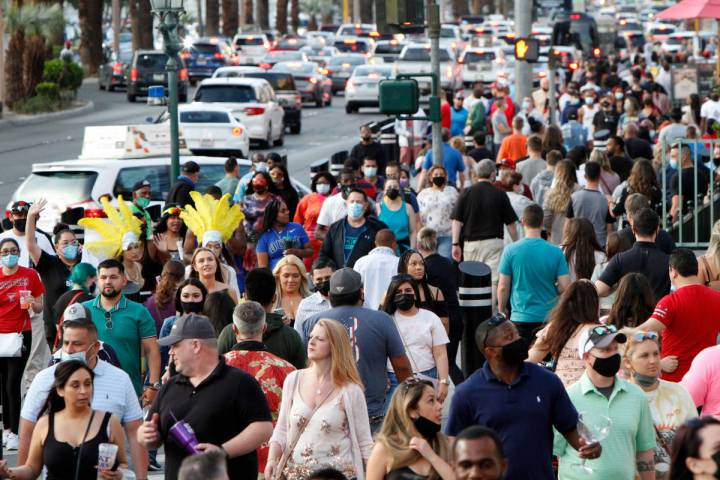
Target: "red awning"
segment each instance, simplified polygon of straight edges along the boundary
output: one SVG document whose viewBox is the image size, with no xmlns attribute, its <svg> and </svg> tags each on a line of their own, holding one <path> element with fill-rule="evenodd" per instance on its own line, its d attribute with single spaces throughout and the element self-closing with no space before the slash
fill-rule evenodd
<svg viewBox="0 0 720 480">
<path fill-rule="evenodd" d="M 656 19 L 677 20 L 701 18 L 708 19 L 720 19 L 720 0 L 684 0 L 658 13 Z"/>
</svg>

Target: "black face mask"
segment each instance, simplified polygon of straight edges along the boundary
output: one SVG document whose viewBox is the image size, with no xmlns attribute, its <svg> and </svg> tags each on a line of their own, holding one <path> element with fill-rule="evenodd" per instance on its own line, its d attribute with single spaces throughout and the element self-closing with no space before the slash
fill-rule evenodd
<svg viewBox="0 0 720 480">
<path fill-rule="evenodd" d="M 253 189 L 255 193 L 262 194 L 268 191 L 268 188 L 266 187 L 255 187 L 254 185 Z"/>
<path fill-rule="evenodd" d="M 415 302 L 415 298 L 414 294 L 408 293 L 400 293 L 395 295 L 394 300 L 396 306 L 399 310 L 404 311 L 410 310 L 414 306 Z"/>
<path fill-rule="evenodd" d="M 417 419 L 413 419 L 413 423 L 416 429 L 426 440 L 430 440 L 435 439 L 441 428 L 441 425 L 434 422 L 421 415 Z"/>
<path fill-rule="evenodd" d="M 434 185 L 440 187 L 441 187 L 446 184 L 446 179 L 443 177 L 433 177 L 431 180 Z"/>
<path fill-rule="evenodd" d="M 389 199 L 394 200 L 398 198 L 399 196 L 399 189 L 391 188 L 386 193 L 386 195 Z"/>
<path fill-rule="evenodd" d="M 326 281 L 315 283 L 315 291 L 319 292 L 320 293 L 324 296 L 328 296 L 329 292 L 330 286 L 329 280 Z"/>
<path fill-rule="evenodd" d="M 185 302 L 181 301 L 181 307 L 184 313 L 202 313 L 203 309 L 203 302 Z"/>
<path fill-rule="evenodd" d="M 25 232 L 26 224 L 26 219 L 18 219 L 13 221 L 13 224 L 14 228 L 20 232 Z"/>
<path fill-rule="evenodd" d="M 595 357 L 595 361 L 592 367 L 597 373 L 605 377 L 614 377 L 618 372 L 620 368 L 621 362 L 621 356 L 619 353 L 606 358 Z"/>
<path fill-rule="evenodd" d="M 524 339 L 518 338 L 517 340 L 502 347 L 502 357 L 504 362 L 509 366 L 520 366 L 524 360 L 528 358 L 528 346 Z"/>
</svg>

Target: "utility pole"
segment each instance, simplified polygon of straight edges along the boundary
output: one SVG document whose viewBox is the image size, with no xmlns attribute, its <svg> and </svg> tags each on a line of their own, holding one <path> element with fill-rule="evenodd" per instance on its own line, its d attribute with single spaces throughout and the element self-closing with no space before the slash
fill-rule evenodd
<svg viewBox="0 0 720 480">
<path fill-rule="evenodd" d="M 353 0 L 353 23 L 360 23 L 361 19 L 360 12 L 361 7 L 360 2 L 360 0 Z"/>
<path fill-rule="evenodd" d="M 516 38 L 528 38 L 530 34 L 531 28 L 533 4 L 533 0 L 514 0 L 515 32 Z M 515 100 L 519 105 L 524 98 L 531 95 L 532 91 L 532 67 L 529 62 L 519 61 L 515 63 Z"/>
<path fill-rule="evenodd" d="M 439 112 L 440 104 L 440 99 L 437 95 L 439 91 L 440 83 L 439 41 L 440 37 L 440 16 L 438 4 L 433 0 L 428 0 L 427 7 L 427 17 L 428 33 L 431 43 L 431 68 L 432 72 L 435 77 L 432 81 L 436 83 L 436 88 L 434 88 L 434 95 L 430 99 L 430 107 L 432 111 L 433 103 Z M 440 118 L 432 122 L 432 152 L 434 165 L 443 165 L 442 150 L 442 135 Z"/>
<path fill-rule="evenodd" d="M 343 18 L 342 22 L 345 23 L 350 23 L 349 4 L 349 0 L 343 0 L 343 14 L 342 18 Z"/>
<path fill-rule="evenodd" d="M 121 7 L 120 0 L 112 0 L 112 17 L 113 39 L 113 50 L 117 56 L 119 55 L 120 41 L 121 19 Z"/>
</svg>

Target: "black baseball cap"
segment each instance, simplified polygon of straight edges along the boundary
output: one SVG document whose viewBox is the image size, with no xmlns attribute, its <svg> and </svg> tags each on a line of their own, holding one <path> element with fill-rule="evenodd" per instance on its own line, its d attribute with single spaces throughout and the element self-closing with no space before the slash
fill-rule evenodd
<svg viewBox="0 0 720 480">
<path fill-rule="evenodd" d="M 10 209 L 11 213 L 14 214 L 26 214 L 28 211 L 31 205 L 29 202 L 27 202 L 20 200 L 22 201 L 17 201 L 13 203 Z"/>
<path fill-rule="evenodd" d="M 182 171 L 185 173 L 196 173 L 200 171 L 200 167 L 199 164 L 194 161 L 191 161 L 193 160 L 185 162 L 182 166 Z"/>
<path fill-rule="evenodd" d="M 215 331 L 210 322 L 208 317 L 194 314 L 190 314 L 185 316 L 180 317 L 174 324 L 169 335 L 158 340 L 158 344 L 164 347 L 168 347 L 173 345 L 184 339 L 212 339 L 216 338 Z"/>
<path fill-rule="evenodd" d="M 141 180 L 135 183 L 132 188 L 132 192 L 135 192 L 141 189 L 146 187 L 150 187 L 151 189 L 151 184 L 148 180 L 144 179 L 146 180 Z"/>
</svg>

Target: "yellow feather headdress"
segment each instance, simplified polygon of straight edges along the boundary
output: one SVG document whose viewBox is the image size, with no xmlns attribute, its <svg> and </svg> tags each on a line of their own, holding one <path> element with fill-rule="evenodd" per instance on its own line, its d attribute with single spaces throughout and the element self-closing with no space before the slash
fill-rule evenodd
<svg viewBox="0 0 720 480">
<path fill-rule="evenodd" d="M 101 240 L 86 242 L 85 247 L 94 253 L 101 253 L 108 257 L 117 257 L 121 254 L 125 244 L 139 241 L 141 230 L 142 222 L 133 215 L 128 205 L 123 199 L 119 194 L 118 199 L 119 211 L 104 197 L 100 200 L 107 219 L 95 218 L 82 218 L 78 224 L 96 231 L 101 236 Z"/>
<path fill-rule="evenodd" d="M 194 207 L 188 204 L 180 214 L 180 217 L 191 231 L 195 234 L 199 241 L 203 245 L 209 241 L 226 241 L 230 239 L 234 231 L 240 223 L 245 218 L 240 206 L 236 204 L 231 207 L 229 202 L 230 194 L 224 194 L 219 201 L 208 194 L 202 194 L 193 190 L 190 194 L 195 203 Z"/>
</svg>

